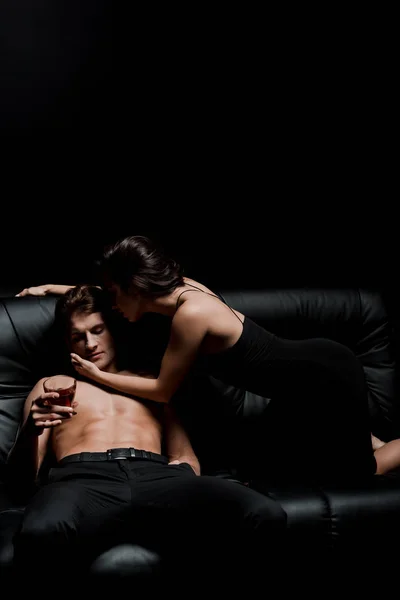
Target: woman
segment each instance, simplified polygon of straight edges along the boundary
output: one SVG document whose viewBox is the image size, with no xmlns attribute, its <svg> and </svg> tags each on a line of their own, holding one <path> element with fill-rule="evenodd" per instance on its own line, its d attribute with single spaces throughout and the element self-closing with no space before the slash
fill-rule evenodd
<svg viewBox="0 0 400 600">
<path fill-rule="evenodd" d="M 123 392 L 161 403 L 167 403 L 192 369 L 200 369 L 229 384 L 272 399 L 272 403 L 280 403 L 287 420 L 292 443 L 289 454 L 298 468 L 345 478 L 364 477 L 381 470 L 375 459 L 383 448 L 373 449 L 370 431 L 366 384 L 362 365 L 350 349 L 334 341 L 322 338 L 291 340 L 281 338 L 264 329 L 240 312 L 227 305 L 218 295 L 201 283 L 183 276 L 182 267 L 168 257 L 147 238 L 140 236 L 130 236 L 105 249 L 102 265 L 105 286 L 112 296 L 115 307 L 130 321 L 135 322 L 147 313 L 159 313 L 172 319 L 169 342 L 162 359 L 158 377 L 153 379 L 137 376 L 128 377 L 101 372 L 95 365 L 72 353 L 71 358 L 77 372 L 97 382 Z M 61 293 L 72 286 L 42 286 L 22 291 L 19 295 Z M 293 456 L 293 442 L 298 451 L 297 462 Z M 286 441 L 280 450 L 283 456 L 286 452 Z M 260 418 L 260 438 L 264 434 Z"/>
</svg>

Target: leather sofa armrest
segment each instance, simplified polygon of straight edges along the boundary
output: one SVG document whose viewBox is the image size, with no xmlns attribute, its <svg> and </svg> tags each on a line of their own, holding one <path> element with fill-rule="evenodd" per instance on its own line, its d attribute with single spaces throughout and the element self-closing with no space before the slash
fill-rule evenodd
<svg viewBox="0 0 400 600">
<path fill-rule="evenodd" d="M 15 506 L 15 502 L 13 502 L 13 501 L 5 483 L 1 481 L 0 482 L 0 511 L 2 511 L 11 508 Z"/>
<path fill-rule="evenodd" d="M 9 485 L 0 479 L 0 512 L 10 510 L 17 510 L 24 509 L 26 504 L 25 498 L 19 497 L 11 492 Z"/>
</svg>

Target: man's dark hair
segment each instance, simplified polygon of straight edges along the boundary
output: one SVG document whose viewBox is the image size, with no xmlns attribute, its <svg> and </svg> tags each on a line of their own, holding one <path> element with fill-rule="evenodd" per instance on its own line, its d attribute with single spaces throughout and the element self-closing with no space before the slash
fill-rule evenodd
<svg viewBox="0 0 400 600">
<path fill-rule="evenodd" d="M 61 332 L 68 336 L 70 332 L 71 318 L 74 313 L 85 314 L 101 313 L 106 325 L 111 329 L 111 333 L 114 334 L 113 329 L 115 318 L 108 294 L 103 290 L 95 286 L 89 285 L 77 285 L 67 291 L 64 295 L 60 297 L 57 303 L 55 313 L 56 324 Z"/>
<path fill-rule="evenodd" d="M 96 286 L 82 284 L 74 287 L 69 290 L 62 296 L 57 301 L 55 312 L 55 329 L 57 337 L 61 336 L 69 342 L 70 336 L 71 318 L 74 313 L 89 315 L 95 313 L 100 313 L 114 340 L 118 365 L 120 369 L 126 368 L 127 350 L 127 336 L 125 332 L 127 328 L 127 323 L 120 314 L 112 309 L 110 297 L 106 291 Z M 68 352 L 63 352 L 64 368 L 72 369 Z"/>
</svg>

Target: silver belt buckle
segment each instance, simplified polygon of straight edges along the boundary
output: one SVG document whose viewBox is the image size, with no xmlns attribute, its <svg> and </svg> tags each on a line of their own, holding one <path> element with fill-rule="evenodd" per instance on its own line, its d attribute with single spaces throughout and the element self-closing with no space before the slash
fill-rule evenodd
<svg viewBox="0 0 400 600">
<path fill-rule="evenodd" d="M 128 458 L 125 456 L 113 456 L 112 453 L 112 449 L 108 450 L 107 451 L 108 460 L 125 460 Z"/>
</svg>

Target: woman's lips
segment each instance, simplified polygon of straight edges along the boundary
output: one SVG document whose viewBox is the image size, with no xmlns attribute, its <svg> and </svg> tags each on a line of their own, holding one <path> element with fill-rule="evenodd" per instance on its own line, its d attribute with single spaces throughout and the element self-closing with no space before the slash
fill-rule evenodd
<svg viewBox="0 0 400 600">
<path fill-rule="evenodd" d="M 88 360 L 92 361 L 95 360 L 100 357 L 103 353 L 104 352 L 99 352 L 94 354 L 93 354 L 88 357 Z"/>
</svg>

